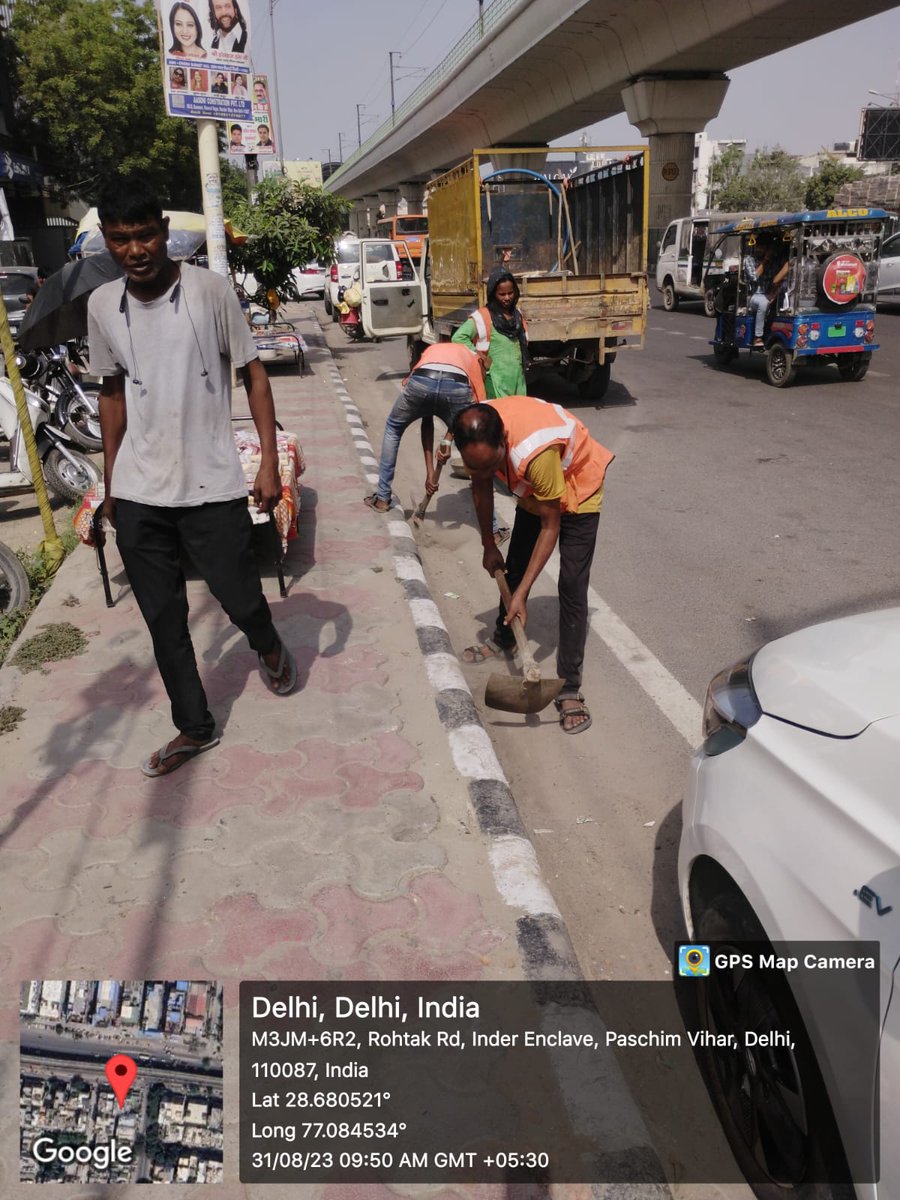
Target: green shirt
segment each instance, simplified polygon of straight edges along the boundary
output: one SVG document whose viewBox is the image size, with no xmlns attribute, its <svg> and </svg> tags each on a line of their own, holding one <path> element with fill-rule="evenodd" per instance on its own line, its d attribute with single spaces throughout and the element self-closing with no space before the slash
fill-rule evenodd
<svg viewBox="0 0 900 1200">
<path fill-rule="evenodd" d="M 527 394 L 521 346 L 517 338 L 511 339 L 499 333 L 492 327 L 488 354 L 491 360 L 491 366 L 486 376 L 486 394 L 488 399 Z M 473 319 L 468 319 L 451 338 L 452 342 L 466 345 L 474 350 L 478 336 Z"/>
</svg>

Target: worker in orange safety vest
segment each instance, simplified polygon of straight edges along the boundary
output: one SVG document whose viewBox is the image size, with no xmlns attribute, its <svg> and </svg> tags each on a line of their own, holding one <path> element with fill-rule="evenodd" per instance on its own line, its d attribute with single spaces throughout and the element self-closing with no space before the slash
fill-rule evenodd
<svg viewBox="0 0 900 1200">
<path fill-rule="evenodd" d="M 526 396 L 509 396 L 466 408 L 458 415 L 454 429 L 456 445 L 471 475 L 474 501 L 484 549 L 483 567 L 491 576 L 505 564 L 492 535 L 494 476 L 506 485 L 518 502 L 505 568 L 512 596 L 509 612 L 501 602 L 494 631 L 487 639 L 463 651 L 464 662 L 482 663 L 510 651 L 515 645 L 510 623 L 515 615 L 525 624 L 527 595 L 558 544 L 559 548 L 559 633 L 557 672 L 565 684 L 556 702 L 561 727 L 566 734 L 584 733 L 591 725 L 591 716 L 580 689 L 588 624 L 588 587 L 603 498 L 605 475 L 614 455 L 594 439 L 580 420 L 561 406 Z"/>
</svg>

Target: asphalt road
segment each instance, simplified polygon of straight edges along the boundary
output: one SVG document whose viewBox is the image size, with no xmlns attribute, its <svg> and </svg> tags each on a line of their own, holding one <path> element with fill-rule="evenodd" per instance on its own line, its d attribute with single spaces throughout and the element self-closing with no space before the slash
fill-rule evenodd
<svg viewBox="0 0 900 1200">
<path fill-rule="evenodd" d="M 894 449 L 900 432 L 900 308 L 878 314 L 880 349 L 864 382 L 842 383 L 834 366 L 813 369 L 785 391 L 764 382 L 762 357 L 746 355 L 723 371 L 710 353 L 713 323 L 692 305 L 672 314 L 652 308 L 644 351 L 620 353 L 603 406 L 585 404 L 557 380 L 543 380 L 533 391 L 571 407 L 617 458 L 610 470 L 592 578 L 593 630 L 588 642 L 584 689 L 595 720 L 587 734 L 564 738 L 551 711 L 527 719 L 481 709 L 544 871 L 569 927 L 584 974 L 595 979 L 665 979 L 671 974 L 672 941 L 684 936 L 676 874 L 681 798 L 707 683 L 714 673 L 774 637 L 836 615 L 900 604 L 898 494 Z M 494 614 L 494 586 L 484 571 L 466 482 L 445 481 L 417 537 L 430 585 L 457 649 L 471 643 Z M 351 345 L 316 305 L 328 343 L 362 413 L 377 456 L 384 422 L 407 368 L 403 342 Z M 531 593 L 528 630 L 545 672 L 552 675 L 556 640 L 554 584 L 544 578 Z M 423 491 L 422 458 L 415 426 L 403 442 L 394 492 L 407 511 Z M 667 1146 L 667 1107 L 682 1102 L 680 1090 L 644 1108 L 663 1153 L 679 1154 L 675 1142 Z M 736 1185 L 720 1189 L 687 1188 L 680 1196 L 749 1195 Z M 464 667 L 478 700 L 490 667 Z M 649 1091 L 622 1056 L 622 1067 L 646 1104 Z"/>
</svg>

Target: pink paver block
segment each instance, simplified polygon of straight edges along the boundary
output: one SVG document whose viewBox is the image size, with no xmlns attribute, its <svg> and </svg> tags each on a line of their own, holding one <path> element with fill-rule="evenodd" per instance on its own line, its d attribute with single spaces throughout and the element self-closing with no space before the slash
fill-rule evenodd
<svg viewBox="0 0 900 1200">
<path fill-rule="evenodd" d="M 335 965 L 347 962 L 360 955 L 369 940 L 387 930 L 399 930 L 412 927 L 416 921 L 416 910 L 410 900 L 403 898 L 375 902 L 363 900 L 348 886 L 334 886 L 321 889 L 313 899 L 313 905 L 321 911 L 327 922 L 323 935 L 315 946 L 316 956 L 324 962 Z"/>
</svg>

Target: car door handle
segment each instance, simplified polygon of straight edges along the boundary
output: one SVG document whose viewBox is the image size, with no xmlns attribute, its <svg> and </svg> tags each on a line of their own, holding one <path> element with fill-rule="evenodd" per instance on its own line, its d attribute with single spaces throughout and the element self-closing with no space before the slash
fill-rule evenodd
<svg viewBox="0 0 900 1200">
<path fill-rule="evenodd" d="M 387 298 L 381 298 L 379 299 L 373 299 L 371 303 L 375 306 L 387 306 L 389 302 Z"/>
</svg>

